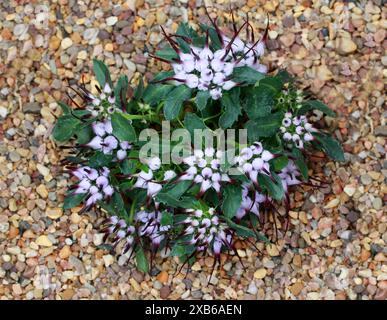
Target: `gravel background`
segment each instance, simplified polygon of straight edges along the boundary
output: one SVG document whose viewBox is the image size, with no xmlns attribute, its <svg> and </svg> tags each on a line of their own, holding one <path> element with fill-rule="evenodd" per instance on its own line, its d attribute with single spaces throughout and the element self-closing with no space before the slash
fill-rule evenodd
<svg viewBox="0 0 387 320">
<path fill-rule="evenodd" d="M 142 73 L 150 79 L 153 73 L 167 66 L 146 58 L 143 52 L 152 50 L 161 41 L 159 24 L 176 31 L 178 21 L 205 22 L 204 3 L 224 27 L 230 22 L 229 1 L 172 0 L 82 1 L 67 0 L 45 1 L 5 1 L 0 3 L 0 299 L 289 299 L 387 299 L 387 250 L 386 179 L 387 175 L 386 142 L 387 133 L 384 86 L 387 74 L 386 8 L 377 1 L 294 1 L 232 1 L 239 21 L 249 12 L 256 31 L 263 32 L 266 12 L 270 13 L 269 52 L 264 59 L 269 65 L 285 67 L 299 78 L 302 87 L 307 87 L 339 113 L 338 119 L 325 119 L 329 126 L 339 140 L 343 141 L 347 160 L 345 164 L 315 162 L 312 167 L 315 174 L 332 182 L 330 187 L 318 190 L 298 189 L 292 202 L 291 231 L 275 245 L 265 247 L 260 243 L 261 254 L 239 243 L 239 253 L 243 258 L 245 270 L 236 257 L 223 257 L 223 265 L 207 284 L 213 258 L 203 259 L 194 264 L 192 272 L 175 274 L 178 264 L 171 258 L 158 258 L 150 276 L 142 274 L 123 258 L 117 259 L 101 246 L 101 236 L 98 231 L 99 220 L 95 212 L 79 215 L 76 209 L 65 213 L 60 208 L 69 177 L 61 173 L 62 150 L 48 137 L 60 110 L 55 100 L 66 99 L 66 80 L 77 81 L 83 75 L 87 83 L 95 81 L 90 72 L 92 56 L 102 59 L 109 65 L 114 79 L 123 71 L 135 84 Z"/>
</svg>

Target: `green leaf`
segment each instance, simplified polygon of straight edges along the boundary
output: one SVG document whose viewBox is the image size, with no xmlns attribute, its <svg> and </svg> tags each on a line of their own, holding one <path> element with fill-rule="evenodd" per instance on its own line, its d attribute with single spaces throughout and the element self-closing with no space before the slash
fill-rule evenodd
<svg viewBox="0 0 387 320">
<path fill-rule="evenodd" d="M 244 104 L 244 108 L 250 119 L 254 120 L 255 119 L 269 115 L 271 112 L 272 107 L 274 103 L 274 92 L 269 88 L 263 86 L 259 86 L 254 88 L 250 94 L 248 95 L 246 100 Z"/>
<path fill-rule="evenodd" d="M 281 78 L 277 77 L 266 76 L 266 77 L 260 80 L 256 86 L 257 87 L 258 86 L 262 88 L 260 89 L 265 88 L 271 90 L 273 94 L 276 94 L 282 89 L 283 85 Z"/>
<path fill-rule="evenodd" d="M 70 209 L 77 206 L 86 198 L 86 194 L 70 194 L 65 197 L 63 207 L 64 210 Z"/>
<path fill-rule="evenodd" d="M 106 83 L 108 83 L 112 88 L 112 82 L 111 80 L 109 71 L 106 65 L 102 61 L 95 59 L 93 59 L 93 68 L 95 76 L 102 89 L 103 89 Z"/>
<path fill-rule="evenodd" d="M 149 271 L 149 265 L 148 260 L 142 248 L 140 247 L 139 247 L 136 252 L 136 260 L 137 268 L 141 271 L 145 273 L 148 273 Z"/>
<path fill-rule="evenodd" d="M 200 111 L 204 110 L 206 108 L 207 102 L 210 97 L 210 94 L 208 90 L 206 91 L 200 91 L 197 93 L 195 101 L 197 106 Z"/>
<path fill-rule="evenodd" d="M 295 158 L 294 162 L 300 171 L 301 174 L 304 180 L 307 180 L 309 176 L 308 173 L 308 168 L 303 155 L 301 151 L 299 149 L 295 148 L 294 148 L 292 152 L 292 153 L 296 159 Z"/>
<path fill-rule="evenodd" d="M 322 112 L 331 117 L 336 117 L 336 113 L 332 110 L 325 104 L 322 102 L 318 100 L 310 100 L 302 103 L 302 107 L 297 111 L 297 115 L 302 115 L 312 110 L 318 110 Z"/>
<path fill-rule="evenodd" d="M 171 254 L 172 256 L 176 256 L 180 257 L 185 255 L 185 246 L 178 243 L 177 243 L 172 247 Z"/>
<path fill-rule="evenodd" d="M 178 58 L 178 56 L 176 52 L 173 48 L 169 47 L 166 47 L 160 50 L 156 51 L 155 55 L 160 58 L 165 59 L 169 61 L 173 61 L 173 60 Z"/>
<path fill-rule="evenodd" d="M 105 166 L 109 165 L 112 161 L 113 159 L 113 155 L 104 154 L 103 152 L 98 151 L 94 153 L 88 160 L 90 166 L 96 168 Z"/>
<path fill-rule="evenodd" d="M 143 97 L 144 89 L 145 89 L 144 86 L 143 77 L 141 77 L 135 91 L 133 95 L 133 97 L 135 100 L 139 100 Z"/>
<path fill-rule="evenodd" d="M 149 84 L 146 88 L 144 92 L 143 97 L 144 102 L 152 106 L 153 105 L 160 103 L 160 101 L 164 100 L 165 98 L 175 86 L 171 85 Z"/>
<path fill-rule="evenodd" d="M 240 67 L 234 68 L 232 80 L 238 83 L 250 84 L 254 84 L 258 81 L 264 78 L 265 76 L 264 74 L 257 71 L 249 67 L 245 66 L 244 67 Z"/>
<path fill-rule="evenodd" d="M 188 100 L 191 96 L 191 89 L 184 85 L 180 85 L 176 87 L 168 94 L 168 96 L 165 101 L 164 108 L 164 115 L 167 121 L 168 120 L 172 120 L 176 118 L 179 114 L 180 112 L 184 101 Z"/>
<path fill-rule="evenodd" d="M 125 74 L 118 79 L 116 87 L 114 88 L 115 98 L 115 102 L 117 106 L 121 110 L 127 110 L 127 97 L 126 99 L 128 88 L 128 78 Z"/>
<path fill-rule="evenodd" d="M 313 133 L 313 136 L 318 140 L 316 141 L 320 142 L 320 146 L 327 154 L 332 160 L 343 162 L 345 161 L 344 153 L 340 143 L 335 139 L 328 135 L 320 133 Z"/>
<path fill-rule="evenodd" d="M 172 226 L 173 224 L 173 214 L 169 212 L 165 211 L 163 213 L 162 211 L 162 216 L 160 222 L 161 225 L 164 226 Z"/>
<path fill-rule="evenodd" d="M 76 130 L 75 134 L 77 137 L 77 143 L 80 144 L 85 144 L 89 142 L 92 139 L 93 135 L 93 131 L 90 125 L 80 125 L 82 126 L 77 126 L 80 127 Z"/>
<path fill-rule="evenodd" d="M 275 77 L 279 78 L 283 83 L 287 83 L 295 81 L 294 80 L 293 76 L 292 76 L 285 70 L 280 70 L 276 75 Z"/>
<path fill-rule="evenodd" d="M 116 112 L 112 114 L 111 119 L 113 130 L 113 134 L 121 141 L 125 141 L 134 142 L 136 139 L 136 134 L 134 129 L 129 121 L 125 118 L 123 114 L 119 112 Z"/>
<path fill-rule="evenodd" d="M 64 115 L 71 114 L 71 108 L 65 103 L 61 101 L 56 102 L 58 103 L 58 104 L 61 108 Z"/>
<path fill-rule="evenodd" d="M 265 189 L 269 194 L 272 197 L 277 200 L 279 200 L 283 199 L 284 195 L 284 191 L 282 185 L 281 179 L 274 173 L 273 172 L 271 173 L 273 180 L 267 175 L 265 174 L 260 174 L 258 175 L 258 179 L 259 185 Z"/>
<path fill-rule="evenodd" d="M 278 130 L 281 124 L 282 118 L 283 118 L 282 113 L 278 112 L 266 116 L 261 118 L 256 118 L 258 119 L 248 121 L 245 126 L 248 132 L 248 137 L 250 141 L 254 141 L 262 137 L 269 137 L 275 134 Z"/>
<path fill-rule="evenodd" d="M 162 71 L 155 75 L 152 81 L 150 82 L 158 82 L 167 78 L 169 78 L 173 76 L 174 74 L 173 70 L 169 70 L 171 71 Z"/>
<path fill-rule="evenodd" d="M 184 125 L 186 130 L 187 129 L 190 133 L 192 137 L 194 134 L 194 130 L 197 129 L 203 129 L 203 130 L 207 128 L 202 119 L 195 114 L 193 113 L 186 113 L 184 120 Z"/>
<path fill-rule="evenodd" d="M 259 233 L 256 233 L 252 230 L 240 224 L 238 224 L 234 222 L 230 219 L 228 218 L 224 218 L 229 226 L 236 231 L 237 234 L 242 237 L 252 237 L 265 242 L 267 243 L 270 242 L 268 238 L 263 235 Z"/>
<path fill-rule="evenodd" d="M 226 128 L 230 128 L 238 118 L 241 113 L 240 98 L 239 100 L 240 88 L 236 87 L 231 90 L 224 93 L 221 99 L 221 103 L 224 110 L 222 114 L 219 119 L 219 126 L 224 129 Z"/>
<path fill-rule="evenodd" d="M 274 171 L 278 172 L 282 170 L 283 168 L 287 166 L 288 162 L 288 157 L 283 155 L 283 156 L 278 157 L 271 160 L 272 166 L 273 164 Z"/>
<path fill-rule="evenodd" d="M 182 197 L 183 194 L 191 187 L 192 181 L 185 180 L 187 181 L 172 182 L 165 185 L 160 192 L 156 195 L 156 200 L 165 204 L 172 207 L 179 207 L 186 208 L 191 206 L 193 200 L 188 197 Z"/>
<path fill-rule="evenodd" d="M 227 217 L 229 218 L 233 218 L 236 214 L 236 213 L 240 206 L 242 201 L 242 189 L 240 185 L 236 185 L 228 184 L 223 187 L 223 197 L 224 197 L 222 205 L 223 214 Z"/>
<path fill-rule="evenodd" d="M 61 142 L 65 142 L 72 138 L 76 132 L 76 130 L 78 126 L 81 122 L 70 114 L 66 114 L 68 115 L 61 116 L 58 120 L 53 130 L 52 134 L 55 140 Z"/>
<path fill-rule="evenodd" d="M 127 213 L 125 209 L 125 206 L 124 201 L 121 195 L 118 191 L 115 191 L 109 203 L 113 210 L 111 213 L 112 214 L 117 214 L 121 217 L 127 217 Z"/>
</svg>

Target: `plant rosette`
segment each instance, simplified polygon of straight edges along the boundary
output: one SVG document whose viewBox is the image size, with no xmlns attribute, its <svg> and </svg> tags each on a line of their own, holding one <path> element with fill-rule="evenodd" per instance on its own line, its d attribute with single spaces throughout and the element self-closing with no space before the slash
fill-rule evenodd
<svg viewBox="0 0 387 320">
<path fill-rule="evenodd" d="M 197 32 L 186 23 L 181 24 L 175 34 L 169 34 L 162 28 L 167 44 L 151 56 L 171 64 L 171 71 L 162 71 L 146 86 L 141 79 L 132 96 L 128 99 L 129 80 L 123 74 L 114 84 L 107 67 L 102 61 L 94 60 L 93 67 L 98 84 L 94 89 L 85 83 L 75 86 L 69 96 L 71 107 L 63 102 L 58 102 L 64 114 L 59 117 L 52 134 L 54 138 L 67 153 L 62 162 L 72 177 L 63 207 L 67 209 L 82 205 L 82 212 L 94 206 L 101 209 L 109 217 L 101 223 L 104 240 L 114 252 L 129 259 L 135 257 L 139 269 L 146 272 L 158 252 L 179 257 L 183 266 L 204 255 L 214 255 L 214 264 L 220 261 L 221 253 L 239 254 L 234 245 L 236 239 L 243 240 L 254 246 L 257 241 L 268 242 L 284 234 L 287 225 L 293 189 L 305 186 L 318 188 L 327 182 L 309 175 L 308 162 L 315 151 L 321 151 L 335 161 L 345 161 L 340 143 L 313 121 L 316 110 L 332 118 L 336 114 L 321 101 L 309 99 L 296 85 L 293 78 L 284 70 L 269 72 L 263 63 L 267 30 L 256 40 L 250 22 L 246 21 L 239 27 L 233 24 L 233 34 L 226 36 L 210 17 L 211 25 L 201 25 Z M 210 145 L 206 145 L 207 138 L 220 130 L 237 132 L 231 144 L 235 152 L 231 156 L 218 139 Z M 167 120 L 169 130 L 184 130 L 192 139 L 198 131 L 207 132 L 199 141 L 182 143 L 170 136 L 161 138 Z M 171 150 L 178 147 L 183 153 L 171 158 L 179 161 L 164 161 L 166 154 L 171 155 Z M 142 151 L 147 146 L 149 137 L 152 141 L 151 154 L 144 158 Z M 270 220 L 273 227 L 270 232 L 265 227 Z M 154 134 L 144 139 L 143 135 L 150 132 Z"/>
</svg>

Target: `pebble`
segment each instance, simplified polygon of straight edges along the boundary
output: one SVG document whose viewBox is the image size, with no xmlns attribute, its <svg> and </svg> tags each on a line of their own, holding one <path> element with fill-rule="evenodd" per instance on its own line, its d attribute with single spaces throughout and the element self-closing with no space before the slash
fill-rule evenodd
<svg viewBox="0 0 387 320">
<path fill-rule="evenodd" d="M 118 17 L 114 16 L 111 16 L 106 19 L 106 23 L 108 26 L 112 26 L 116 24 L 118 20 Z"/>
<path fill-rule="evenodd" d="M 263 268 L 259 269 L 254 273 L 254 278 L 258 279 L 262 279 L 265 278 L 266 274 L 267 274 L 267 270 Z"/>
<path fill-rule="evenodd" d="M 42 235 L 38 237 L 35 242 L 36 242 L 37 245 L 45 247 L 51 247 L 53 245 L 49 238 L 45 235 Z"/>
<path fill-rule="evenodd" d="M 372 177 L 371 179 L 370 175 L 366 174 L 362 175 L 361 174 L 360 179 L 362 184 L 364 185 L 368 185 L 372 183 Z"/>
<path fill-rule="evenodd" d="M 73 45 L 73 40 L 72 42 L 71 38 L 67 38 L 69 37 L 65 38 L 61 41 L 61 47 L 64 51 L 65 50 L 69 48 Z"/>
<path fill-rule="evenodd" d="M 356 43 L 349 38 L 340 37 L 336 39 L 336 43 L 335 45 L 338 53 L 342 55 L 344 55 L 352 53 L 356 51 L 357 50 L 357 46 Z"/>
</svg>

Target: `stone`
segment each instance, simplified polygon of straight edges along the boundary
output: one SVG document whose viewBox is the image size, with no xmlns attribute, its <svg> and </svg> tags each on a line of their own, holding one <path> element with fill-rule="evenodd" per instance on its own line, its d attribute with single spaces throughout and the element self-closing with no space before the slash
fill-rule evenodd
<svg viewBox="0 0 387 320">
<path fill-rule="evenodd" d="M 43 198 L 46 199 L 48 196 L 48 191 L 45 185 L 42 184 L 40 185 L 36 188 L 37 193 Z"/>
<path fill-rule="evenodd" d="M 268 244 L 267 246 L 266 244 L 266 249 L 268 254 L 271 256 L 277 256 L 279 255 L 279 251 L 276 245 L 274 244 Z"/>
<path fill-rule="evenodd" d="M 74 267 L 77 273 L 80 274 L 84 274 L 85 272 L 85 268 L 83 262 L 75 256 L 74 255 L 70 255 L 69 258 L 69 264 L 73 267 Z"/>
<path fill-rule="evenodd" d="M 65 50 L 69 48 L 73 45 L 73 40 L 72 42 L 71 38 L 67 38 L 69 37 L 65 38 L 61 41 L 61 47 L 64 51 Z"/>
<path fill-rule="evenodd" d="M 355 42 L 352 41 L 352 39 L 344 37 L 338 37 L 336 40 L 335 45 L 338 53 L 342 55 L 344 55 L 352 53 L 356 51 L 357 50 L 357 46 Z"/>
<path fill-rule="evenodd" d="M 112 26 L 116 24 L 118 20 L 118 17 L 112 16 L 111 16 L 106 19 L 106 23 L 108 26 Z"/>
<path fill-rule="evenodd" d="M 267 274 L 267 270 L 263 268 L 260 268 L 262 269 L 257 269 L 259 270 L 255 271 L 254 276 L 254 278 L 258 279 L 262 279 L 265 278 L 266 274 Z"/>
<path fill-rule="evenodd" d="M 105 255 L 102 257 L 105 265 L 105 267 L 107 267 L 111 266 L 114 262 L 114 258 L 113 256 L 109 254 L 110 255 Z"/>
<path fill-rule="evenodd" d="M 71 254 L 71 250 L 69 246 L 67 245 L 65 245 L 59 252 L 59 257 L 62 259 L 67 259 Z"/>
<path fill-rule="evenodd" d="M 356 188 L 355 187 L 351 185 L 348 185 L 344 187 L 344 191 L 347 195 L 351 197 L 355 194 L 356 190 Z"/>
<path fill-rule="evenodd" d="M 23 104 L 23 112 L 26 113 L 40 114 L 41 105 L 39 103 L 35 102 L 33 102 L 29 103 Z"/>
<path fill-rule="evenodd" d="M 370 175 L 366 174 L 364 174 L 360 176 L 361 183 L 364 185 L 368 185 L 372 183 L 372 179 Z"/>
<path fill-rule="evenodd" d="M 161 299 L 166 299 L 169 295 L 171 291 L 170 287 L 168 286 L 163 286 L 160 290 L 160 295 Z"/>
<path fill-rule="evenodd" d="M 37 245 L 45 247 L 51 247 L 53 245 L 49 238 L 45 235 L 42 235 L 38 237 L 35 242 L 36 242 Z"/>
<path fill-rule="evenodd" d="M 380 197 L 376 197 L 376 198 L 372 200 L 372 205 L 374 209 L 379 210 L 382 208 L 383 204 L 382 199 Z"/>
<path fill-rule="evenodd" d="M 381 126 L 377 126 L 374 131 L 374 133 L 376 136 L 380 136 L 387 137 L 387 125 L 383 125 Z"/>
<path fill-rule="evenodd" d="M 168 273 L 166 271 L 162 271 L 158 274 L 157 279 L 158 281 L 162 283 L 167 283 L 168 279 Z"/>
<path fill-rule="evenodd" d="M 290 47 L 295 41 L 295 34 L 291 33 L 287 33 L 281 36 L 280 35 L 279 41 L 286 47 Z"/>
<path fill-rule="evenodd" d="M 295 283 L 291 286 L 290 285 L 290 290 L 294 296 L 298 296 L 302 290 L 304 286 L 302 282 L 298 281 Z"/>
<path fill-rule="evenodd" d="M 51 219 L 55 220 L 60 218 L 63 214 L 63 209 L 61 208 L 48 208 L 46 211 L 46 216 L 50 218 Z"/>
</svg>

